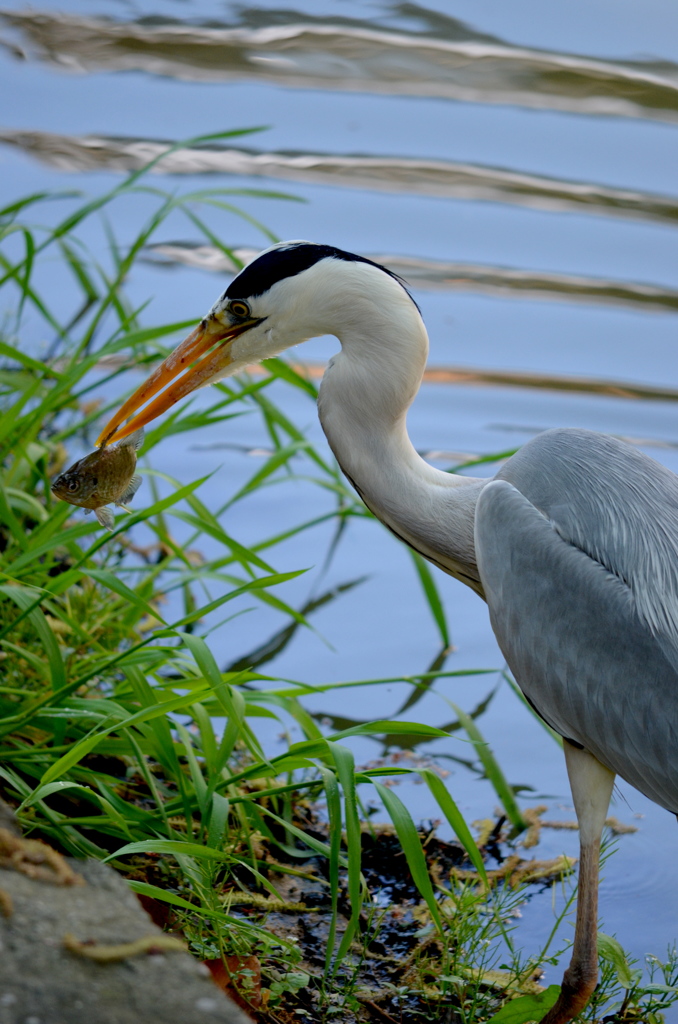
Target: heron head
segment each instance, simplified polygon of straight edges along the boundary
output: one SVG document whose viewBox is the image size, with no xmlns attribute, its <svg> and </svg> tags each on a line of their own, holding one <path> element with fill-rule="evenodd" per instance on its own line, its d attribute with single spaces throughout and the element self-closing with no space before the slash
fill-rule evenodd
<svg viewBox="0 0 678 1024">
<path fill-rule="evenodd" d="M 120 440 L 151 421 L 194 390 L 229 376 L 251 364 L 273 356 L 312 337 L 338 332 L 340 325 L 364 322 L 367 305 L 373 305 L 380 282 L 412 301 L 399 281 L 389 271 L 367 259 L 330 246 L 301 241 L 288 241 L 273 246 L 261 253 L 237 275 L 200 323 L 121 407 L 104 428 L 96 442 L 99 446 Z"/>
</svg>

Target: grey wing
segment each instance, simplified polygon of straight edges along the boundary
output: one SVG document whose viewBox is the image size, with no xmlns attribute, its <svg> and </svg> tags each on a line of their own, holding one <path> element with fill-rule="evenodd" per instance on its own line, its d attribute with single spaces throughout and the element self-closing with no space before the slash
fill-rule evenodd
<svg viewBox="0 0 678 1024">
<path fill-rule="evenodd" d="M 667 810 L 678 812 L 678 673 L 639 610 L 632 590 L 622 579 L 556 531 L 555 525 L 519 491 L 505 480 L 496 480 L 486 485 L 478 500 L 475 523 L 476 555 L 493 627 L 500 646 L 520 687 L 541 716 L 560 734 L 582 745 L 603 763 Z"/>
<path fill-rule="evenodd" d="M 115 504 L 119 506 L 124 505 L 132 500 L 140 486 L 142 482 L 142 477 L 138 474 L 134 474 L 132 477 L 128 488 Z"/>
</svg>

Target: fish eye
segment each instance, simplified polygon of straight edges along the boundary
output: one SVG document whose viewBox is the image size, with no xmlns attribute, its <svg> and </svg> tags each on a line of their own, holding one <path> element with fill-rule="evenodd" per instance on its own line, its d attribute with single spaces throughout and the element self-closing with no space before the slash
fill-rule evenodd
<svg viewBox="0 0 678 1024">
<path fill-rule="evenodd" d="M 228 309 L 230 313 L 239 318 L 245 318 L 251 315 L 250 306 L 245 302 L 240 300 L 236 300 L 229 303 Z"/>
<path fill-rule="evenodd" d="M 67 486 L 69 491 L 73 493 L 76 489 L 77 491 L 78 484 L 77 480 L 73 479 L 72 479 L 68 482 Z"/>
</svg>

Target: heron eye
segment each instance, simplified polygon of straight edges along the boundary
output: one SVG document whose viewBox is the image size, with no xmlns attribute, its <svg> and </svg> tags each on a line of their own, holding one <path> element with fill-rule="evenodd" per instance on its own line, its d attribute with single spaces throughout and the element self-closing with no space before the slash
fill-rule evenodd
<svg viewBox="0 0 678 1024">
<path fill-rule="evenodd" d="M 250 308 L 246 302 L 237 300 L 230 303 L 228 309 L 235 317 L 242 318 L 249 317 L 251 314 Z"/>
</svg>

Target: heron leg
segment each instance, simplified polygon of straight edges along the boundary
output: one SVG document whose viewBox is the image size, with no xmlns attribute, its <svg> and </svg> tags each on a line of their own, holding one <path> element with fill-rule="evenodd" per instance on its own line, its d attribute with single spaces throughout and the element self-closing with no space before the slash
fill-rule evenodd
<svg viewBox="0 0 678 1024">
<path fill-rule="evenodd" d="M 565 741 L 564 749 L 573 798 L 579 824 L 580 838 L 580 861 L 575 935 L 570 964 L 564 974 L 560 995 L 555 1005 L 542 1020 L 541 1024 L 567 1024 L 585 1007 L 596 986 L 598 975 L 597 938 L 599 858 L 601 836 L 615 779 L 615 775 L 588 752 Z"/>
</svg>

